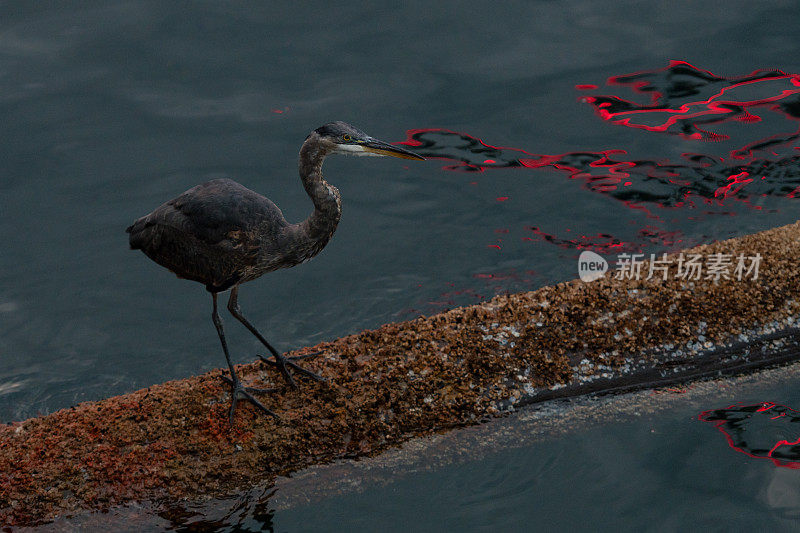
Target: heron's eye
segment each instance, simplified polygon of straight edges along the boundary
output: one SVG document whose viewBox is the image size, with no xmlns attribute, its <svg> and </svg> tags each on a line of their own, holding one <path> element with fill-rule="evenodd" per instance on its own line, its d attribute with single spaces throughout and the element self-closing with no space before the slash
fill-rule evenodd
<svg viewBox="0 0 800 533">
<path fill-rule="evenodd" d="M 350 135 L 348 134 L 344 134 L 342 138 L 343 138 L 344 141 L 351 141 L 352 139 Z"/>
</svg>

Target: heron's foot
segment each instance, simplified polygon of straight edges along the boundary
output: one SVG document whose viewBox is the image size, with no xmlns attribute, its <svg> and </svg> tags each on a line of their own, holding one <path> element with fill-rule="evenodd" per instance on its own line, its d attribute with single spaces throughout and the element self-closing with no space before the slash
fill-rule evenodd
<svg viewBox="0 0 800 533">
<path fill-rule="evenodd" d="M 267 408 L 252 395 L 254 394 L 275 392 L 277 389 L 265 389 L 243 386 L 238 380 L 234 380 L 223 375 L 219 377 L 232 387 L 231 396 L 231 404 L 229 412 L 229 421 L 232 426 L 234 422 L 234 415 L 237 404 L 240 400 L 247 401 L 266 414 L 276 418 L 280 419 L 279 415 Z"/>
<path fill-rule="evenodd" d="M 265 363 L 271 365 L 276 366 L 279 370 L 288 384 L 293 388 L 297 388 L 297 384 L 288 369 L 290 368 L 295 371 L 316 381 L 326 381 L 325 378 L 298 365 L 295 361 L 301 360 L 318 355 L 322 352 L 314 352 L 312 353 L 299 356 L 288 357 L 277 354 L 273 354 L 275 359 L 269 359 L 259 354 L 258 357 Z"/>
</svg>

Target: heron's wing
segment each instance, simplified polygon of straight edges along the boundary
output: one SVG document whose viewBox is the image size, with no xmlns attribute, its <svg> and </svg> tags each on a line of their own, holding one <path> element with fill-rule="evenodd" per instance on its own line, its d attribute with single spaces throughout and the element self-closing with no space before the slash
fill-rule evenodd
<svg viewBox="0 0 800 533">
<path fill-rule="evenodd" d="M 204 183 L 193 188 L 161 206 L 148 215 L 136 221 L 128 230 L 131 235 L 131 245 L 134 246 L 134 235 L 140 234 L 144 230 L 155 226 L 179 232 L 203 245 L 244 250 L 251 249 L 258 246 L 261 240 L 279 232 L 288 225 L 279 208 L 267 198 L 231 180 L 225 179 L 218 179 Z"/>
<path fill-rule="evenodd" d="M 210 286 L 221 287 L 234 282 L 258 261 L 258 255 L 264 246 L 270 247 L 288 224 L 277 206 L 266 198 L 231 180 L 217 179 L 198 185 L 159 207 L 148 215 L 139 219 L 129 228 L 131 249 L 142 249 L 149 257 L 182 277 L 203 282 Z"/>
<path fill-rule="evenodd" d="M 225 179 L 217 179 L 199 185 L 167 203 L 175 213 L 169 221 L 185 228 L 197 238 L 211 245 L 223 245 L 227 243 L 235 247 L 246 245 L 255 246 L 261 240 L 279 232 L 288 225 L 279 208 L 267 198 L 231 180 Z"/>
</svg>

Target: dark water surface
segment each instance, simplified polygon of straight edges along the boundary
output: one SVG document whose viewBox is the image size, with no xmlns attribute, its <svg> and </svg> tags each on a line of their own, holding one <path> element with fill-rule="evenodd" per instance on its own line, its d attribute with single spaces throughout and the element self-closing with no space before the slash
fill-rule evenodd
<svg viewBox="0 0 800 533">
<path fill-rule="evenodd" d="M 343 193 L 344 215 L 337 234 L 321 255 L 306 265 L 269 275 L 243 287 L 241 301 L 247 315 L 282 350 L 513 291 L 530 289 L 575 277 L 578 250 L 660 252 L 794 222 L 797 217 L 799 85 L 788 74 L 800 73 L 800 30 L 794 2 L 522 2 L 495 7 L 480 2 L 377 4 L 102 2 L 0 2 L 0 286 L 0 421 L 16 420 L 221 367 L 224 362 L 210 318 L 210 298 L 199 285 L 179 279 L 128 248 L 124 227 L 166 200 L 208 178 L 226 175 L 272 198 L 292 221 L 306 217 L 312 207 L 296 176 L 296 153 L 307 132 L 329 120 L 345 120 L 388 142 L 407 140 L 433 159 L 423 164 L 391 159 L 331 158 L 325 175 Z M 774 465 L 731 453 L 708 428 L 683 412 L 665 416 L 661 439 L 627 439 L 645 429 L 632 422 L 593 430 L 590 442 L 552 440 L 521 456 L 512 454 L 423 476 L 410 476 L 383 490 L 345 497 L 314 508 L 284 510 L 273 516 L 277 530 L 293 530 L 312 513 L 318 528 L 390 519 L 393 527 L 478 530 L 501 524 L 521 531 L 542 515 L 540 492 L 562 493 L 565 511 L 548 515 L 541 525 L 580 527 L 579 517 L 613 527 L 627 524 L 670 529 L 700 509 L 728 502 L 744 509 Z M 235 359 L 249 361 L 261 346 L 240 328 L 230 326 Z M 767 399 L 798 408 L 800 398 L 788 388 Z M 703 469 L 692 454 L 703 452 Z"/>
<path fill-rule="evenodd" d="M 277 531 L 413 531 L 421 524 L 434 531 L 796 531 L 800 512 L 800 472 L 731 453 L 724 440 L 696 421 L 698 401 L 679 401 L 667 412 L 647 413 L 645 409 L 619 422 L 589 423 L 559 437 L 527 444 L 522 437 L 520 447 L 510 447 L 472 461 L 409 474 L 390 484 L 366 483 L 358 490 L 269 515 L 237 513 L 241 527 L 257 529 L 265 524 Z M 800 399 L 795 383 L 749 388 L 741 400 L 757 401 L 762 394 L 777 394 L 797 403 Z M 719 394 L 728 399 L 727 390 Z"/>
</svg>

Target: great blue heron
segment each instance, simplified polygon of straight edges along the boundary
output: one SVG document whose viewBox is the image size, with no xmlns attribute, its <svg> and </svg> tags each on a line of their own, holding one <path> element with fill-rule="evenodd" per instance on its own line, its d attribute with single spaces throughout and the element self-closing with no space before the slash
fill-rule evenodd
<svg viewBox="0 0 800 533">
<path fill-rule="evenodd" d="M 277 366 L 289 386 L 296 387 L 289 368 L 316 380 L 323 380 L 320 376 L 301 367 L 291 358 L 281 355 L 242 314 L 238 302 L 239 285 L 274 270 L 291 267 L 307 261 L 320 252 L 333 235 L 341 216 L 340 192 L 322 178 L 322 166 L 325 156 L 334 153 L 356 155 L 391 156 L 424 161 L 422 156 L 373 138 L 345 122 L 333 122 L 317 128 L 307 137 L 300 150 L 299 172 L 304 188 L 314 204 L 314 211 L 304 222 L 288 224 L 279 208 L 267 198 L 229 179 L 215 179 L 197 186 L 162 205 L 127 228 L 131 249 L 140 249 L 155 262 L 169 269 L 179 277 L 203 283 L 212 296 L 213 306 L 212 316 L 232 377 L 222 377 L 232 388 L 229 418 L 232 424 L 237 401 L 245 399 L 267 414 L 277 417 L 250 393 L 269 392 L 273 389 L 257 389 L 243 386 L 235 371 L 229 352 L 217 306 L 218 293 L 231 290 L 227 308 L 272 354 L 274 362 L 258 355 L 264 362 Z"/>
</svg>

